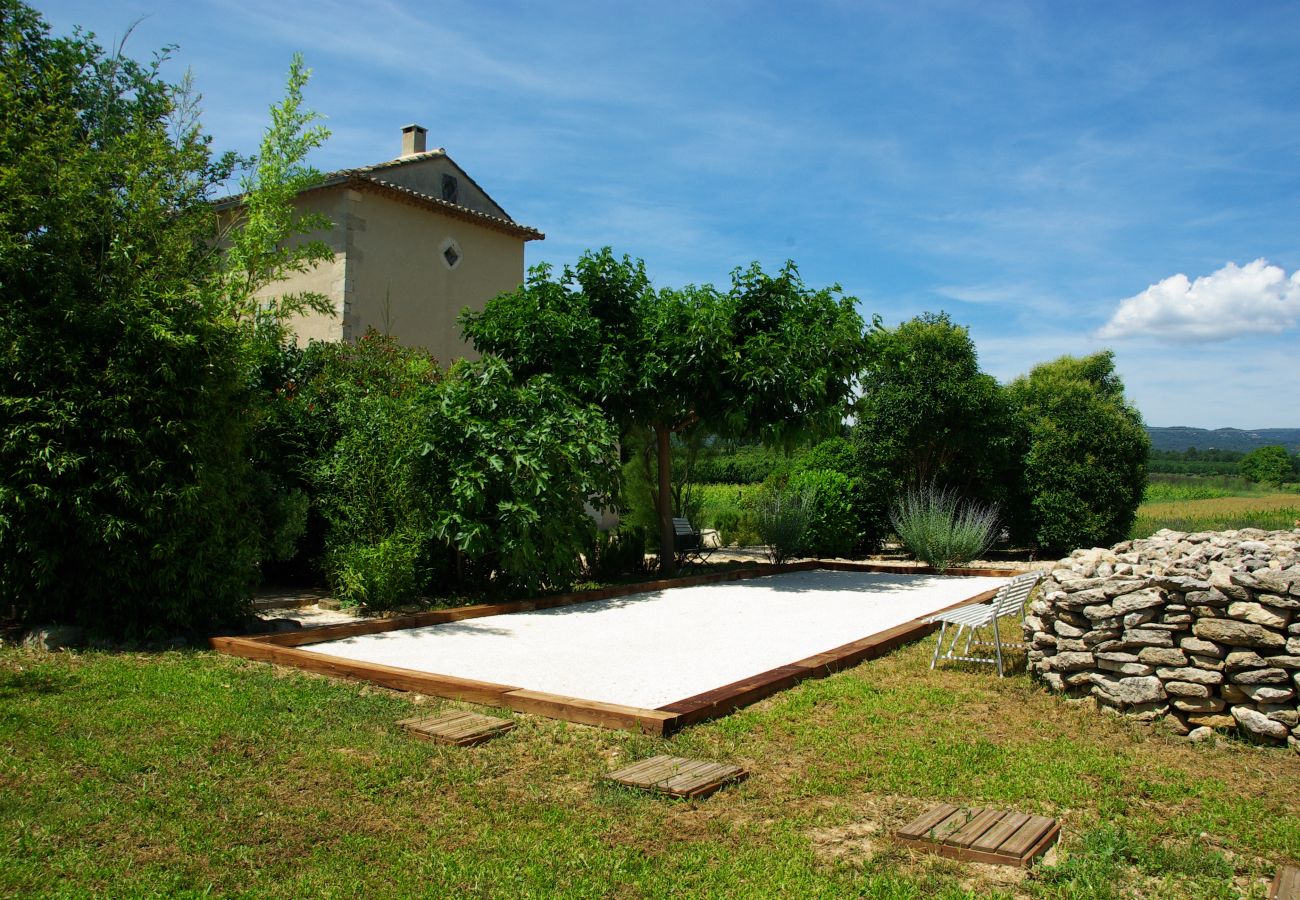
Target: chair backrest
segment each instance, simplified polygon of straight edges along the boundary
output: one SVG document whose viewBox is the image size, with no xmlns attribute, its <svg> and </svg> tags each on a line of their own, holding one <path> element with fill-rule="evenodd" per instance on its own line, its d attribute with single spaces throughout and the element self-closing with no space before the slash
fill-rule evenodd
<svg viewBox="0 0 1300 900">
<path fill-rule="evenodd" d="M 675 534 L 680 535 L 693 535 L 696 533 L 694 529 L 687 518 L 682 517 L 678 518 L 674 517 L 673 520 Z"/>
<path fill-rule="evenodd" d="M 1002 587 L 994 601 L 997 617 L 1021 612 L 1032 591 L 1042 577 L 1042 572 L 1034 571 L 1017 576 Z"/>
</svg>

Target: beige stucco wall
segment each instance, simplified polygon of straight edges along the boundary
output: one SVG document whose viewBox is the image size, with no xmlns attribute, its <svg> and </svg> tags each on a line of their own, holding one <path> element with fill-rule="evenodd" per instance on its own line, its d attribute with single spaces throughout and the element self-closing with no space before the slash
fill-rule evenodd
<svg viewBox="0 0 1300 900">
<path fill-rule="evenodd" d="M 344 338 L 355 340 L 371 327 L 394 336 L 403 344 L 428 348 L 444 367 L 458 358 L 475 356 L 471 347 L 462 341 L 455 320 L 463 307 L 482 309 L 496 294 L 516 289 L 524 278 L 524 243 L 521 239 L 466 221 L 369 192 L 360 192 L 358 198 L 349 202 L 348 280 L 351 288 Z M 445 240 L 455 239 L 462 257 L 454 270 L 445 265 L 442 253 Z"/>
<path fill-rule="evenodd" d="M 436 199 L 442 199 L 442 174 L 449 174 L 457 178 L 457 204 L 495 217 L 509 219 L 508 215 L 479 188 L 471 180 L 455 163 L 445 156 L 437 155 L 422 160 L 409 162 L 403 165 L 376 169 L 371 173 L 372 177 L 416 191 Z"/>
<path fill-rule="evenodd" d="M 312 192 L 298 197 L 294 206 L 302 214 L 320 214 L 336 224 L 332 230 L 295 239 L 295 243 L 316 239 L 324 241 L 334 254 L 332 260 L 321 263 L 304 273 L 295 273 L 260 290 L 256 296 L 267 299 L 293 293 L 316 292 L 328 298 L 334 309 L 332 314 L 311 313 L 291 319 L 288 325 L 295 333 L 299 345 L 304 346 L 311 340 L 336 341 L 344 338 L 343 320 L 348 284 L 347 244 L 348 234 L 346 223 L 348 204 L 346 195 L 354 192 L 339 187 Z"/>
</svg>

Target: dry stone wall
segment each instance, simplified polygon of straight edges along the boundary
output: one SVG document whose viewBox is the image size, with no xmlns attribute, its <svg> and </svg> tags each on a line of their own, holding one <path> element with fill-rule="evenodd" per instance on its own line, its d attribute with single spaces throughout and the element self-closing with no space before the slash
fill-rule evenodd
<svg viewBox="0 0 1300 900">
<path fill-rule="evenodd" d="M 1031 671 L 1053 689 L 1076 696 L 1091 695 L 1099 702 L 1148 721 L 1167 716 L 1184 734 L 1201 727 L 1240 730 L 1256 740 L 1288 744 L 1300 750 L 1300 530 L 1289 531 L 1245 530 L 1195 533 L 1164 530 L 1147 539 L 1124 542 L 1108 549 L 1079 550 L 1057 563 L 1024 621 Z"/>
</svg>

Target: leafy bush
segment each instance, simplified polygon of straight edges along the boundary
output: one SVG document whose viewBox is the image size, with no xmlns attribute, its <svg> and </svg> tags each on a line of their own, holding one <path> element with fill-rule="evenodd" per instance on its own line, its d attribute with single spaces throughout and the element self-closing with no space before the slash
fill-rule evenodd
<svg viewBox="0 0 1300 900">
<path fill-rule="evenodd" d="M 774 472 L 788 465 L 790 458 L 779 450 L 756 445 L 743 445 L 732 449 L 711 449 L 700 454 L 691 471 L 691 478 L 699 484 L 760 484 Z"/>
<path fill-rule="evenodd" d="M 726 485 L 699 485 L 702 509 L 699 528 L 711 527 L 717 530 L 723 546 L 755 544 L 759 542 L 754 513 L 756 498 L 766 490 L 762 485 L 730 484 Z"/>
<path fill-rule="evenodd" d="M 835 437 L 821 442 L 797 457 L 790 464 L 787 480 L 801 477 L 806 472 L 832 471 L 848 479 L 848 513 L 842 520 L 842 526 L 852 534 L 852 542 L 846 546 L 833 541 L 837 556 L 855 549 L 869 551 L 879 548 L 889 530 L 889 501 L 897 493 L 901 478 L 861 440 L 866 434 L 860 429 L 850 438 Z"/>
<path fill-rule="evenodd" d="M 518 385 L 504 361 L 487 356 L 478 362 L 459 361 L 448 373 L 423 421 L 420 478 L 445 498 L 433 517 L 433 534 L 455 555 L 456 575 L 463 585 L 529 593 L 569 587 L 580 573 L 580 553 L 592 545 L 595 525 L 583 505 L 609 505 L 617 482 L 616 434 L 597 406 L 578 403 L 548 376 L 535 376 Z"/>
<path fill-rule="evenodd" d="M 38 12 L 6 0 L 0 4 L 0 268 L 0 563 L 0 605 L 28 620 L 64 619 L 114 631 L 190 631 L 246 614 L 259 547 L 249 528 L 243 333 L 230 319 L 211 246 L 215 226 L 207 198 L 231 172 L 233 159 L 211 160 L 207 140 L 182 114 L 192 97 L 160 79 L 161 58 L 150 66 L 104 51 L 85 35 L 52 39 Z"/>
<path fill-rule="evenodd" d="M 897 502 L 891 514 L 891 520 L 900 539 L 914 555 L 940 573 L 952 566 L 976 559 L 992 545 L 998 534 L 998 518 L 996 508 L 975 502 L 962 502 L 954 489 L 938 487 L 932 483 L 908 489 Z"/>
<path fill-rule="evenodd" d="M 1138 411 L 1127 401 L 1110 351 L 1082 358 L 1066 357 L 1035 367 L 1030 374 L 1013 382 L 1007 389 L 1019 419 L 1016 455 L 1022 461 L 1014 503 L 1009 504 L 1009 523 L 1015 535 L 1050 552 L 1063 552 L 1078 547 L 1106 546 L 1125 539 L 1132 525 L 1146 485 L 1146 464 L 1150 443 Z"/>
<path fill-rule="evenodd" d="M 759 537 L 766 546 L 769 560 L 778 564 L 804 553 L 812 509 L 811 498 L 805 492 L 784 490 L 769 490 L 760 496 L 756 505 L 756 524 Z"/>
<path fill-rule="evenodd" d="M 274 568 L 277 574 L 326 576 L 335 592 L 352 594 L 356 592 L 338 580 L 341 572 L 355 570 L 361 565 L 341 566 L 338 559 L 358 560 L 357 548 L 378 545 L 396 534 L 415 535 L 431 533 L 433 508 L 443 496 L 436 486 L 419 481 L 415 469 L 422 442 L 421 422 L 440 377 L 436 361 L 424 350 L 400 347 L 392 338 L 371 331 L 354 344 L 314 342 L 303 350 L 286 344 L 263 358 L 260 373 L 266 396 L 256 433 L 255 462 L 263 484 L 258 493 L 268 505 L 302 494 L 308 501 L 292 563 Z M 426 585 L 403 590 L 403 603 Z M 371 591 L 369 597 L 390 596 L 393 591 Z"/>
<path fill-rule="evenodd" d="M 1294 479 L 1297 470 L 1296 462 L 1282 446 L 1265 446 L 1251 451 L 1239 463 L 1240 474 L 1249 481 L 1276 485 Z"/>
<path fill-rule="evenodd" d="M 827 557 L 847 556 L 854 548 L 858 541 L 854 512 L 855 485 L 852 479 L 840 472 L 826 469 L 811 469 L 792 474 L 787 483 L 787 491 L 805 496 L 808 507 L 808 521 L 804 541 L 803 553 L 810 556 Z"/>
<path fill-rule="evenodd" d="M 633 527 L 597 533 L 592 549 L 588 555 L 587 575 L 598 581 L 607 581 L 630 575 L 649 572 L 645 552 L 647 537 L 643 529 Z"/>
<path fill-rule="evenodd" d="M 329 555 L 329 572 L 335 595 L 345 603 L 375 610 L 388 610 L 417 599 L 425 579 L 420 564 L 424 542 L 422 536 L 399 532 L 387 535 L 372 543 L 336 544 Z"/>
</svg>

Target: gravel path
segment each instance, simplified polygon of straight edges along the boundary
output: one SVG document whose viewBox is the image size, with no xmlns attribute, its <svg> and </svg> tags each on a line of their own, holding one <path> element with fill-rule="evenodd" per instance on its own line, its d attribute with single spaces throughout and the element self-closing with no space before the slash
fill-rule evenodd
<svg viewBox="0 0 1300 900">
<path fill-rule="evenodd" d="M 1008 579 L 995 577 L 906 576 L 863 572 L 811 571 L 647 593 L 541 611 L 510 614 L 308 645 L 300 649 L 351 659 L 625 705 L 654 708 L 838 647 L 925 615 L 1001 585 Z"/>
</svg>

